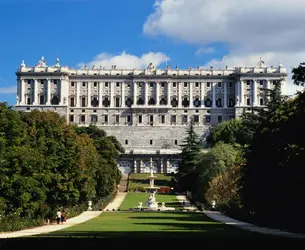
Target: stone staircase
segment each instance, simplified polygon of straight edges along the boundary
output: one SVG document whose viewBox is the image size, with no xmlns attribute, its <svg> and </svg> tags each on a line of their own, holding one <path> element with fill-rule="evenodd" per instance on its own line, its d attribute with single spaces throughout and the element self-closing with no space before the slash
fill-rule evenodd
<svg viewBox="0 0 305 250">
<path fill-rule="evenodd" d="M 120 182 L 119 188 L 119 192 L 127 192 L 128 184 L 129 175 L 128 174 L 124 174 L 123 173 L 122 178 Z"/>
</svg>

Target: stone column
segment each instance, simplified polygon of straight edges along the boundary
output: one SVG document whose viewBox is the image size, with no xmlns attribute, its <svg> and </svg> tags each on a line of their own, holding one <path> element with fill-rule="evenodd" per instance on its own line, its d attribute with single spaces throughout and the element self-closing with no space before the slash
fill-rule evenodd
<svg viewBox="0 0 305 250">
<path fill-rule="evenodd" d="M 257 80 L 255 79 L 253 79 L 252 92 L 252 105 L 255 106 L 257 105 Z"/>
<path fill-rule="evenodd" d="M 76 107 L 80 107 L 81 100 L 80 99 L 80 91 L 81 93 L 80 89 L 81 90 L 80 86 L 81 82 L 76 82 L 76 96 L 75 94 Z"/>
<path fill-rule="evenodd" d="M 144 103 L 146 107 L 148 104 L 148 92 L 149 84 L 146 80 L 144 83 L 144 89 L 145 93 L 144 100 L 145 103 Z"/>
<path fill-rule="evenodd" d="M 200 94 L 201 92 L 201 107 L 204 108 L 205 107 L 204 100 L 204 82 L 201 82 L 201 87 L 200 92 L 201 90 Z"/>
<path fill-rule="evenodd" d="M 137 93 L 136 95 L 137 91 L 137 87 L 136 84 L 138 83 L 134 82 L 133 83 L 133 106 L 136 106 L 137 100 Z"/>
<path fill-rule="evenodd" d="M 162 157 L 160 160 L 160 173 L 164 173 L 164 162 L 163 164 L 164 159 Z"/>
<path fill-rule="evenodd" d="M 235 105 L 236 107 L 240 105 L 240 88 L 239 84 L 240 86 L 240 82 L 238 79 L 235 83 Z"/>
<path fill-rule="evenodd" d="M 167 106 L 170 106 L 171 102 L 170 104 L 171 100 L 170 97 L 171 99 L 171 82 L 168 81 L 167 84 Z"/>
<path fill-rule="evenodd" d="M 178 90 L 178 98 L 177 96 L 178 102 L 178 108 L 181 108 L 182 106 L 182 82 L 177 82 Z"/>
<path fill-rule="evenodd" d="M 212 102 L 212 108 L 216 108 L 216 83 L 214 82 L 212 82 L 212 89 L 213 93 Z"/>
<path fill-rule="evenodd" d="M 34 105 L 38 105 L 38 83 L 37 79 L 34 79 L 34 93 L 33 98 L 34 96 L 33 101 L 32 105 L 33 104 Z"/>
<path fill-rule="evenodd" d="M 194 102 L 193 97 L 193 84 L 191 81 L 189 84 L 189 100 L 190 100 L 189 104 L 190 102 L 189 107 L 192 108 L 193 106 L 193 100 Z"/>
<path fill-rule="evenodd" d="M 46 80 L 47 80 L 47 96 L 46 105 L 51 105 L 51 81 L 48 77 Z"/>
<path fill-rule="evenodd" d="M 240 87 L 240 93 L 239 91 L 240 95 L 240 106 L 243 106 L 244 104 L 244 80 L 240 80 L 239 89 Z"/>
<path fill-rule="evenodd" d="M 286 82 L 285 80 L 280 80 L 280 91 L 282 95 L 285 94 L 286 90 L 285 92 Z"/>
<path fill-rule="evenodd" d="M 224 84 L 224 98 L 223 107 L 225 108 L 229 107 L 227 105 L 228 96 L 227 98 L 227 82 L 222 83 Z"/>
<path fill-rule="evenodd" d="M 159 87 L 159 82 L 155 82 L 156 86 L 156 105 L 159 106 L 159 94 L 160 96 L 159 91 L 160 85 Z"/>
<path fill-rule="evenodd" d="M 136 172 L 137 174 L 137 160 L 134 160 L 134 167 L 133 165 L 134 169 L 133 168 L 135 174 Z"/>
<path fill-rule="evenodd" d="M 87 107 L 89 107 L 90 109 L 91 105 L 91 82 L 88 82 L 87 85 Z"/>
<path fill-rule="evenodd" d="M 121 107 L 125 107 L 125 82 L 121 82 Z"/>
<path fill-rule="evenodd" d="M 61 80 L 60 78 L 60 105 L 68 105 L 68 81 L 67 83 L 66 79 L 62 78 Z"/>
<path fill-rule="evenodd" d="M 169 173 L 169 169 L 170 163 L 168 159 L 166 159 L 166 173 Z"/>
<path fill-rule="evenodd" d="M 103 91 L 102 93 L 103 88 L 102 85 L 103 87 L 103 82 L 99 82 L 99 99 L 98 97 L 99 101 L 99 107 L 102 107 L 104 105 L 102 104 L 103 98 Z"/>
<path fill-rule="evenodd" d="M 266 79 L 266 89 L 270 89 L 270 80 L 268 79 Z"/>
<path fill-rule="evenodd" d="M 19 79 L 17 79 L 17 88 L 16 101 L 16 105 L 19 105 L 20 103 L 20 94 L 21 90 L 20 92 L 21 86 L 21 80 Z"/>
<path fill-rule="evenodd" d="M 114 98 L 114 82 L 110 82 L 110 107 L 114 107 L 114 101 L 115 103 Z"/>
<path fill-rule="evenodd" d="M 25 104 L 25 93 L 24 80 L 22 77 L 19 81 L 20 85 L 19 94 L 18 98 L 19 96 L 19 104 Z"/>
</svg>

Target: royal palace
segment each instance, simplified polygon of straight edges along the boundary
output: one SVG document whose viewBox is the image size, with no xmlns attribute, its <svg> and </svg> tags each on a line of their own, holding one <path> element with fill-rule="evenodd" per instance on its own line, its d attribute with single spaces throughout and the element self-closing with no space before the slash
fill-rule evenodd
<svg viewBox="0 0 305 250">
<path fill-rule="evenodd" d="M 194 123 L 196 132 L 203 137 L 207 135 L 211 126 L 226 120 L 240 116 L 243 110 L 255 106 L 263 108 L 267 100 L 266 89 L 272 88 L 276 85 L 280 85 L 283 93 L 285 88 L 287 73 L 282 64 L 267 67 L 261 59 L 255 67 L 240 67 L 217 69 L 212 67 L 205 69 L 200 67 L 183 69 L 167 67 L 163 69 L 158 68 L 151 62 L 146 69 L 122 69 L 114 65 L 109 68 L 92 66 L 76 69 L 61 65 L 57 57 L 54 65 L 48 66 L 43 56 L 36 66 L 27 66 L 23 61 L 17 71 L 17 102 L 15 108 L 20 111 L 43 110 L 53 110 L 66 118 L 68 123 L 73 123 L 83 126 L 94 124 L 117 138 L 125 149 L 125 153 L 120 155 L 118 162 L 121 172 L 148 172 L 151 157 L 156 172 L 168 173 L 176 171 L 180 150 L 180 146 L 186 135 L 186 129 L 191 118 Z"/>
</svg>

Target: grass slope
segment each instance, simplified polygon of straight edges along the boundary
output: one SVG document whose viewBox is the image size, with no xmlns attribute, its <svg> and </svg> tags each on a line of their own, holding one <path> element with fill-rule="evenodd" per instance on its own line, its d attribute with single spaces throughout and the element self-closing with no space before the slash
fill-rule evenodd
<svg viewBox="0 0 305 250">
<path fill-rule="evenodd" d="M 137 190 L 142 190 L 146 187 L 149 186 L 149 182 L 148 177 L 150 174 L 146 173 L 131 173 L 129 177 L 129 180 L 128 189 L 133 191 L 134 190 L 139 189 Z M 153 174 L 157 177 L 156 178 L 154 181 L 154 185 L 158 187 L 167 186 L 171 186 L 171 176 L 166 174 Z"/>
<path fill-rule="evenodd" d="M 143 206 L 145 206 L 145 202 L 147 201 L 148 197 L 148 193 L 127 193 L 125 200 L 124 200 L 119 209 L 122 210 L 127 210 L 130 208 L 135 208 L 138 206 L 139 202 L 143 202 Z M 165 202 L 165 206 L 171 207 L 175 207 L 176 210 L 181 210 L 182 208 L 181 204 L 180 203 L 177 199 L 175 195 L 160 194 L 156 194 L 156 201 L 160 203 L 159 205 L 161 205 L 161 202 Z"/>
</svg>

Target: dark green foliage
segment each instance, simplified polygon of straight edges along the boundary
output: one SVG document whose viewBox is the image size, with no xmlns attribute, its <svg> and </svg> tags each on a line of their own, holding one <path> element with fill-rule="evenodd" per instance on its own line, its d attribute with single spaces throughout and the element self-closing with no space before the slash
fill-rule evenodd
<svg viewBox="0 0 305 250">
<path fill-rule="evenodd" d="M 305 169 L 303 163 L 305 159 L 305 136 L 304 132 L 305 116 L 305 92 L 300 92 L 294 100 L 289 100 L 280 96 L 278 88 L 275 88 L 270 94 L 271 97 L 266 109 L 253 114 L 253 121 L 256 120 L 256 126 L 251 143 L 245 156 L 247 161 L 244 173 L 242 195 L 242 200 L 246 211 L 259 222 L 278 227 L 294 230 L 301 230 L 305 222 L 305 217 L 302 212 L 305 208 Z M 299 80 L 301 79 L 301 75 L 295 75 Z M 292 203 L 297 205 L 291 207 Z"/>
<path fill-rule="evenodd" d="M 245 125 L 243 124 L 243 120 L 238 118 L 236 119 L 229 120 L 218 124 L 217 126 L 213 127 L 210 134 L 207 138 L 207 142 L 210 147 L 216 146 L 215 145 L 215 144 L 222 141 L 222 142 L 233 145 L 243 145 L 241 146 L 247 145 L 249 141 L 248 138 L 247 134 L 248 132 Z"/>
<path fill-rule="evenodd" d="M 196 172 L 196 168 L 198 160 L 197 157 L 202 148 L 203 148 L 198 136 L 195 132 L 194 128 L 194 124 L 192 120 L 191 120 L 190 124 L 186 132 L 187 136 L 183 142 L 181 146 L 182 151 L 180 155 L 181 159 L 181 161 L 179 164 L 178 172 L 177 176 L 179 184 L 181 190 L 185 191 L 189 191 L 193 190 L 194 186 L 194 183 L 197 177 Z"/>
<path fill-rule="evenodd" d="M 17 112 L 4 103 L 0 108 L 0 214 L 0 230 L 16 230 L 31 225 L 39 225 L 45 217 L 52 219 L 56 210 L 60 208 L 86 207 L 89 199 L 97 201 L 112 195 L 121 176 L 116 164 L 116 158 L 123 149 L 115 137 L 107 137 L 105 132 L 93 126 L 86 128 L 75 128 L 65 123 L 65 119 L 54 112 L 41 112 L 37 111 L 27 112 Z M 12 222 L 10 226 L 5 218 L 10 218 Z M 13 223 L 19 221 L 18 225 Z M 20 219 L 15 221 L 15 217 Z"/>
</svg>

